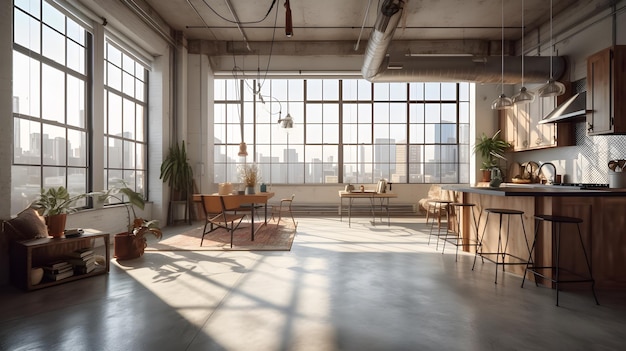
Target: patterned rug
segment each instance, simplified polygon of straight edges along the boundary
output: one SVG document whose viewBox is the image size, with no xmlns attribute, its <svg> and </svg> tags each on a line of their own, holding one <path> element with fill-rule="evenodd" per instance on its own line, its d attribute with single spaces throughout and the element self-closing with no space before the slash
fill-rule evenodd
<svg viewBox="0 0 626 351">
<path fill-rule="evenodd" d="M 280 226 L 273 223 L 267 223 L 267 225 L 255 224 L 255 240 L 251 241 L 250 223 L 242 223 L 240 227 L 235 231 L 233 241 L 233 248 L 230 247 L 230 232 L 221 228 L 205 235 L 202 246 L 200 246 L 202 236 L 203 224 L 190 230 L 156 242 L 150 242 L 145 251 L 224 251 L 290 251 L 295 236 L 296 230 L 292 222 L 281 221 Z"/>
</svg>

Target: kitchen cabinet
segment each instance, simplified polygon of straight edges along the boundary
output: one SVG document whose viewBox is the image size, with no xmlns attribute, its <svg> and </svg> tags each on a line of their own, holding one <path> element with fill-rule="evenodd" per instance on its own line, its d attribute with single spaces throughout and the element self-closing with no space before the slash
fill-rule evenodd
<svg viewBox="0 0 626 351">
<path fill-rule="evenodd" d="M 626 134 L 626 45 L 620 45 L 607 48 L 588 57 L 587 64 L 587 131 L 588 135 L 619 134 Z"/>
<path fill-rule="evenodd" d="M 522 151 L 563 146 L 571 146 L 574 142 L 573 124 L 569 123 L 555 123 L 539 124 L 541 119 L 553 111 L 557 104 L 565 100 L 567 98 L 541 98 L 537 97 L 533 103 L 521 105 L 515 105 L 512 109 L 500 111 L 499 119 L 499 123 L 503 139 L 511 143 L 514 151 Z"/>
</svg>

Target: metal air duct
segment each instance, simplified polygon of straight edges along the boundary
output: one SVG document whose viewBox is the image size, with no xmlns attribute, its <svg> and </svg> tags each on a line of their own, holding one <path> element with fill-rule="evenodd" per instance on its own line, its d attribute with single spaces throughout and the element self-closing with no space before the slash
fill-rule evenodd
<svg viewBox="0 0 626 351">
<path fill-rule="evenodd" d="M 371 82 L 394 82 L 435 81 L 439 82 L 448 81 L 464 81 L 482 83 L 499 83 L 503 80 L 505 84 L 512 84 L 521 83 L 521 56 L 508 56 L 504 58 L 504 77 L 502 77 L 501 56 L 486 56 L 482 57 L 466 56 L 433 56 L 403 57 L 399 60 L 390 61 L 387 51 L 401 17 L 404 0 L 385 0 L 381 6 L 376 22 L 369 39 L 361 72 L 364 78 Z M 528 56 L 524 58 L 524 76 L 525 82 L 544 82 L 550 75 L 550 57 Z M 555 79 L 560 78 L 565 71 L 566 63 L 564 57 L 553 57 L 553 71 Z"/>
</svg>

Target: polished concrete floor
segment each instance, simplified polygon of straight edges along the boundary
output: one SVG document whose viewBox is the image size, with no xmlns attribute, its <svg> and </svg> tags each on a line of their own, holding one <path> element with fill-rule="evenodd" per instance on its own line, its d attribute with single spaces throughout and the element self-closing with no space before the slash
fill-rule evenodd
<svg viewBox="0 0 626 351">
<path fill-rule="evenodd" d="M 423 219 L 393 218 L 391 226 L 370 224 L 366 218 L 354 218 L 351 228 L 337 218 L 299 218 L 298 231 L 291 252 L 148 252 L 140 259 L 113 263 L 109 274 L 27 293 L 5 286 L 0 293 L 0 350 L 624 350 L 626 341 L 626 292 L 597 291 L 601 305 L 596 305 L 588 289 L 560 293 L 560 307 L 556 307 L 554 290 L 528 284 L 522 290 L 520 276 L 505 274 L 494 284 L 494 264 L 487 262 L 471 270 L 473 255 L 461 254 L 456 263 L 453 249 L 447 248 L 445 255 L 428 244 Z M 168 229 L 169 234 L 189 228 L 180 226 Z"/>
</svg>

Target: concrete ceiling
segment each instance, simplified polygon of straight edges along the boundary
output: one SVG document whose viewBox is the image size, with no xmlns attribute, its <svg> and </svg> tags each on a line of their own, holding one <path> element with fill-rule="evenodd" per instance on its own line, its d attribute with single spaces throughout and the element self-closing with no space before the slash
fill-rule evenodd
<svg viewBox="0 0 626 351">
<path fill-rule="evenodd" d="M 121 0 L 128 5 L 142 2 L 148 6 L 143 12 L 160 18 L 172 31 L 185 38 L 190 53 L 208 54 L 215 71 L 231 71 L 234 56 L 240 59 L 250 56 L 256 61 L 272 56 L 271 70 L 302 70 L 304 65 L 293 61 L 294 56 L 308 57 L 305 69 L 324 71 L 331 67 L 339 71 L 358 71 L 371 32 L 379 12 L 381 0 L 290 0 L 293 25 L 293 37 L 285 36 L 285 0 L 232 0 Z M 501 53 L 501 36 L 504 32 L 506 55 L 515 55 L 516 45 L 522 36 L 522 0 L 504 0 L 504 31 L 502 26 L 502 0 L 405 0 L 402 16 L 388 51 L 390 59 L 422 54 L 449 55 L 470 54 L 476 56 L 495 56 Z M 524 16 L 526 49 L 546 50 L 549 46 L 550 0 L 524 0 Z M 579 23 L 582 19 L 610 6 L 611 0 L 553 0 L 554 31 L 564 30 Z M 330 64 L 318 57 L 333 58 Z"/>
<path fill-rule="evenodd" d="M 366 40 L 369 33 L 374 24 L 380 4 L 378 0 L 290 0 L 293 21 L 294 35 L 290 38 L 285 37 L 285 0 L 278 0 L 268 13 L 274 0 L 145 0 L 174 30 L 182 32 L 190 40 L 198 39 L 214 41 L 242 41 L 244 33 L 250 42 L 277 41 L 357 41 L 364 23 L 362 40 Z M 499 40 L 501 36 L 501 0 L 406 0 L 402 19 L 394 40 L 424 40 L 469 39 Z M 521 26 L 522 0 L 504 0 L 505 36 L 508 41 L 521 38 Z M 530 31 L 549 20 L 550 0 L 525 0 L 524 9 L 526 28 Z M 553 0 L 553 11 L 556 17 L 562 10 L 574 6 L 580 0 Z M 235 23 L 233 12 L 241 23 L 241 32 Z M 232 13 L 229 9 L 228 1 L 232 6 Z"/>
</svg>

